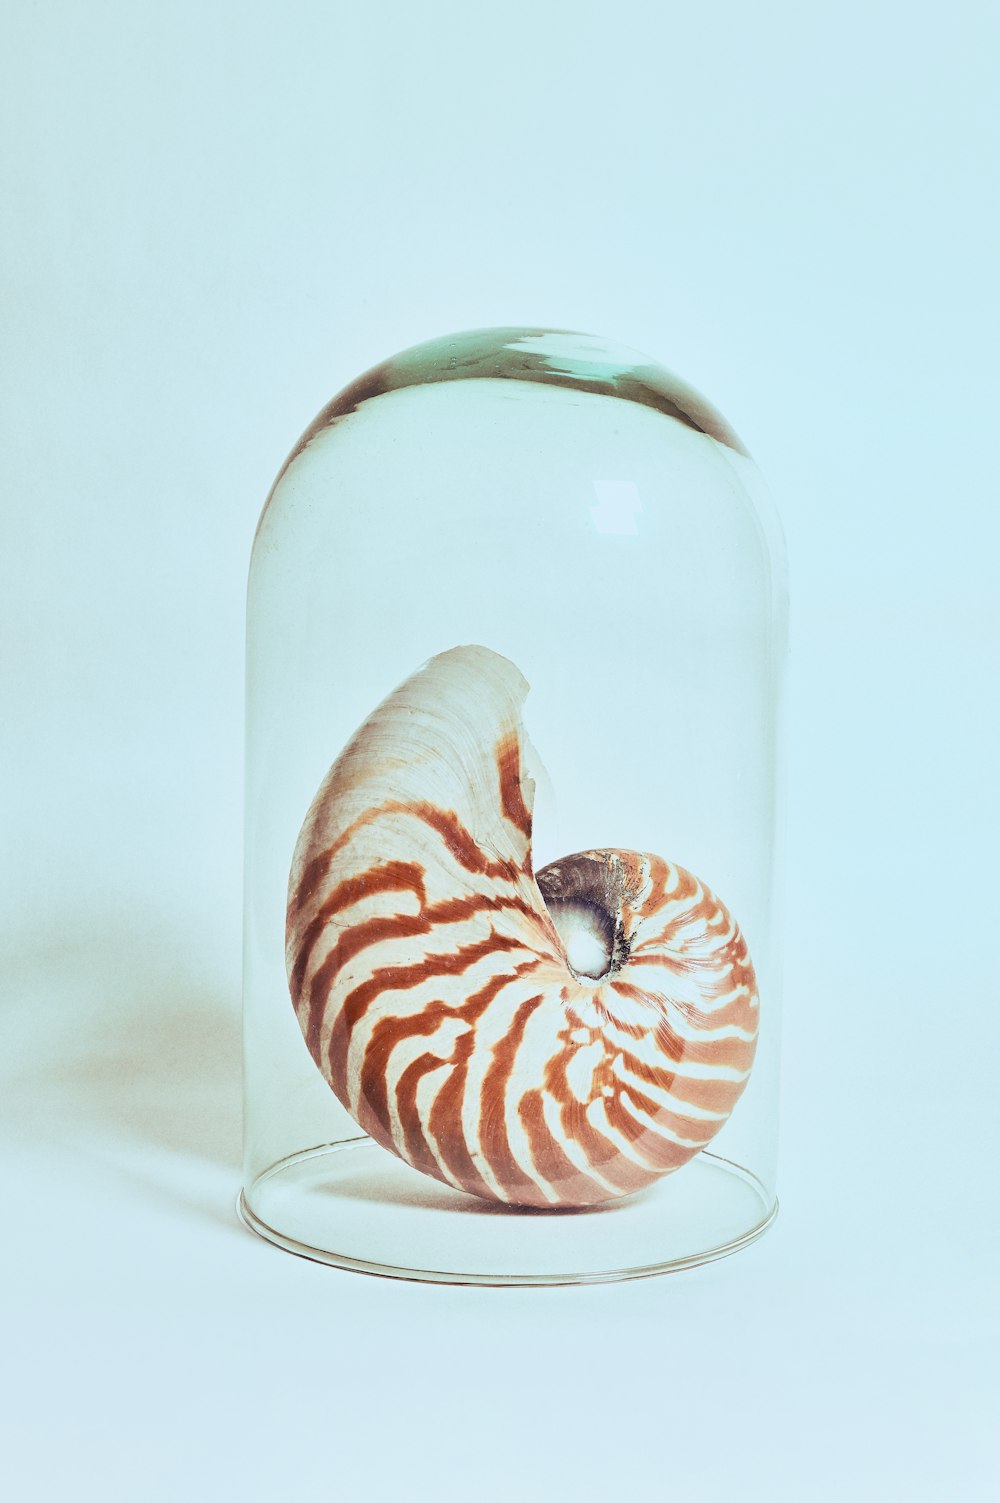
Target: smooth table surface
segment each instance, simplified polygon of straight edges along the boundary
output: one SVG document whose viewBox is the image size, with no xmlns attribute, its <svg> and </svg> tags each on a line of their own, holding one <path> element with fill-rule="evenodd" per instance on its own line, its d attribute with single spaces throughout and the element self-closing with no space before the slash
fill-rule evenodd
<svg viewBox="0 0 1000 1503">
<path fill-rule="evenodd" d="M 277 1251 L 238 1225 L 239 1037 L 235 1008 L 175 973 L 177 955 L 150 934 L 131 937 L 116 972 L 104 933 L 67 935 L 13 1002 L 2 1154 L 4 1191 L 2 1413 L 4 1468 L 18 1499 L 72 1497 L 129 1500 L 318 1498 L 376 1500 L 675 1498 L 701 1500 L 984 1499 L 993 1496 L 996 1399 L 994 1269 L 986 1241 L 995 1186 L 959 1144 L 928 1160 L 926 1138 L 910 1153 L 898 1126 L 920 1110 L 897 1085 L 895 1139 L 878 1151 L 865 1115 L 877 1098 L 863 1069 L 839 1081 L 814 1058 L 807 1027 L 792 1014 L 786 1058 L 786 1136 L 779 1221 L 761 1241 L 731 1258 L 689 1272 L 617 1285 L 509 1290 L 430 1286 L 340 1272 Z M 831 1063 L 850 1058 L 842 1040 Z"/>
</svg>

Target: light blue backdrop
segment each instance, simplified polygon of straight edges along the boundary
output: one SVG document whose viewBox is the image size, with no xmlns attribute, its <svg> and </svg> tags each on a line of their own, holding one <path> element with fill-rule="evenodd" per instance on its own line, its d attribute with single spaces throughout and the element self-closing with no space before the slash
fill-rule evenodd
<svg viewBox="0 0 1000 1503">
<path fill-rule="evenodd" d="M 973 1500 L 990 1496 L 996 1201 L 989 1128 L 995 1091 L 997 761 L 996 10 L 963 0 L 941 13 L 897 3 L 771 4 L 154 4 L 11 0 L 0 23 L 4 324 L 2 371 L 3 554 L 0 563 L 5 845 L 5 1318 L 21 1353 L 4 1406 L 19 1496 L 54 1496 L 87 1474 L 102 1499 L 199 1497 L 566 1498 Z M 786 525 L 792 572 L 782 1219 L 759 1248 L 702 1273 L 614 1290 L 501 1294 L 391 1287 L 292 1263 L 231 1230 L 237 1179 L 243 587 L 255 517 L 287 450 L 332 392 L 384 355 L 449 329 L 522 323 L 593 330 L 648 352 L 704 390 L 734 424 L 767 476 Z"/>
</svg>

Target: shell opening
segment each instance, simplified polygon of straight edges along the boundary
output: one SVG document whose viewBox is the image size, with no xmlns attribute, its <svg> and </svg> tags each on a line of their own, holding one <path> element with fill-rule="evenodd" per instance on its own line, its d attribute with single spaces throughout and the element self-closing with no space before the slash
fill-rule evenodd
<svg viewBox="0 0 1000 1503">
<path fill-rule="evenodd" d="M 537 885 L 571 968 L 580 979 L 603 981 L 617 974 L 629 960 L 630 946 L 623 914 L 623 904 L 633 897 L 634 874 L 619 852 L 596 850 L 566 857 L 543 868 L 536 876 Z"/>
<path fill-rule="evenodd" d="M 580 979 L 605 980 L 613 968 L 615 927 L 612 917 L 603 909 L 594 904 L 578 900 L 546 899 L 546 907 L 563 946 L 570 967 Z"/>
</svg>

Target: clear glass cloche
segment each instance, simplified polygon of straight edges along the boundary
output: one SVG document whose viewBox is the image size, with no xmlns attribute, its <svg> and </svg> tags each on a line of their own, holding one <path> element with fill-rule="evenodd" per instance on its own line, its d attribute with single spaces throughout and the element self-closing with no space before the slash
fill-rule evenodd
<svg viewBox="0 0 1000 1503">
<path fill-rule="evenodd" d="M 774 907 L 779 701 L 786 614 L 782 535 L 757 472 L 740 441 L 708 401 L 645 356 L 578 332 L 507 328 L 460 333 L 406 350 L 358 378 L 321 412 L 289 455 L 264 509 L 254 545 L 248 600 L 245 972 L 245 1179 L 240 1211 L 250 1227 L 287 1249 L 349 1268 L 434 1280 L 538 1284 L 636 1276 L 731 1253 L 760 1234 L 774 1217 L 781 959 Z"/>
</svg>

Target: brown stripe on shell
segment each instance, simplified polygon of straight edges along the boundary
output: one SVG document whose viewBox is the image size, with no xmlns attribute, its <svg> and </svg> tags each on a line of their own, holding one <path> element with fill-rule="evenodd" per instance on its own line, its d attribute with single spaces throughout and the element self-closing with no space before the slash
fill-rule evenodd
<svg viewBox="0 0 1000 1503">
<path fill-rule="evenodd" d="M 417 1104 L 417 1093 L 424 1076 L 442 1070 L 446 1063 L 439 1055 L 429 1051 L 421 1055 L 404 1069 L 396 1087 L 396 1099 L 398 1114 L 402 1129 L 402 1144 L 403 1156 L 413 1167 L 430 1176 L 441 1179 L 437 1162 L 424 1134 L 421 1117 Z"/>
<path fill-rule="evenodd" d="M 615 1143 L 592 1125 L 587 1116 L 587 1104 L 578 1100 L 568 1083 L 568 1067 L 574 1051 L 571 1046 L 549 1062 L 545 1077 L 545 1088 L 558 1104 L 563 1137 L 579 1145 L 598 1174 L 620 1194 L 631 1193 L 649 1183 L 648 1175 L 622 1153 Z M 603 1087 L 613 1083 L 609 1060 L 605 1058 L 594 1071 L 593 1090 L 596 1095 L 603 1095 Z"/>
<path fill-rule="evenodd" d="M 428 1142 L 427 1131 L 436 1142 L 440 1159 L 461 1184 L 464 1180 L 481 1181 L 481 1193 L 490 1194 L 462 1136 L 462 1103 L 468 1063 L 475 1041 L 475 1025 L 501 991 L 537 966 L 538 961 L 533 959 L 491 979 L 461 1004 L 451 1005 L 437 1000 L 415 1016 L 387 1015 L 375 1026 L 367 1045 L 361 1069 L 359 1116 L 362 1125 L 376 1137 L 381 1124 L 389 1120 L 388 1095 L 388 1066 L 393 1050 L 407 1038 L 432 1035 L 444 1019 L 453 1018 L 471 1025 L 457 1039 L 447 1061 L 437 1056 L 437 1063 L 451 1062 L 452 1068 L 435 1097 L 425 1131 L 421 1122 L 418 1135 L 408 1139 L 408 1148 L 415 1142 L 420 1144 L 419 1153 L 409 1161 L 437 1177 L 444 1178 Z M 402 1120 L 405 1107 L 397 1093 L 397 1111 Z"/>
<path fill-rule="evenodd" d="M 383 818 L 395 815 L 413 816 L 437 833 L 451 856 L 468 872 L 489 877 L 505 877 L 514 882 L 522 875 L 520 862 L 491 857 L 479 847 L 454 810 L 443 809 L 427 801 L 409 803 L 389 800 L 359 816 L 327 848 L 308 859 L 289 899 L 288 928 L 293 931 L 297 915 L 315 895 L 333 863 L 360 831 L 364 831 Z"/>
<path fill-rule="evenodd" d="M 387 993 L 411 989 L 426 980 L 456 976 L 469 969 L 486 956 L 495 956 L 502 951 L 525 950 L 524 942 L 508 936 L 500 936 L 492 929 L 487 936 L 450 954 L 429 954 L 426 959 L 408 966 L 388 966 L 377 969 L 370 978 L 354 987 L 347 994 L 333 1026 L 326 1053 L 326 1061 L 334 1088 L 342 1099 L 346 1092 L 347 1049 L 351 1032 L 377 998 Z"/>
<path fill-rule="evenodd" d="M 662 1103 L 647 1095 L 633 1084 L 618 1080 L 617 1093 L 612 1099 L 616 1107 L 623 1100 L 654 1120 L 657 1129 L 665 1129 L 676 1136 L 697 1144 L 698 1148 L 688 1150 L 689 1157 L 714 1136 L 717 1125 L 711 1118 L 698 1118 L 667 1110 Z M 634 1124 L 637 1144 L 645 1136 L 659 1138 L 659 1134 L 630 1114 L 629 1120 Z"/>
<path fill-rule="evenodd" d="M 700 1006 L 686 999 L 674 999 L 674 1007 L 677 1017 L 690 1027 L 708 1031 L 718 1028 L 734 1026 L 754 1036 L 757 1028 L 757 1009 L 754 1005 L 754 993 L 748 989 L 722 1006 Z M 615 982 L 610 989 L 620 995 L 637 999 L 642 998 L 649 1007 L 655 1006 L 657 996 L 646 987 L 637 987 L 627 983 L 620 987 Z M 735 988 L 725 986 L 722 994 Z"/>
<path fill-rule="evenodd" d="M 527 1139 L 532 1160 L 539 1175 L 551 1186 L 557 1197 L 557 1203 L 575 1206 L 600 1204 L 608 1199 L 608 1188 L 579 1168 L 568 1156 L 562 1142 L 553 1136 L 545 1120 L 544 1093 L 541 1088 L 527 1091 L 518 1104 L 518 1114 Z M 553 1202 L 539 1195 L 537 1199 L 526 1203 L 539 1207 L 549 1206 Z"/>
<path fill-rule="evenodd" d="M 451 1174 L 463 1185 L 479 1183 L 487 1195 L 492 1193 L 473 1159 L 471 1149 L 464 1136 L 463 1107 L 467 1083 L 468 1067 L 476 1042 L 475 1026 L 456 1041 L 453 1057 L 453 1069 L 435 1098 L 429 1118 L 428 1129 L 435 1141 L 440 1159 Z M 475 1024 L 501 991 L 536 967 L 538 961 L 528 961 L 515 968 L 512 973 L 494 978 L 476 993 L 462 1009 L 462 1016 Z"/>
<path fill-rule="evenodd" d="M 500 742 L 496 749 L 496 759 L 499 777 L 501 807 L 504 815 L 529 840 L 533 829 L 531 813 L 524 801 L 521 779 L 520 748 L 517 736 L 511 733 Z"/>
<path fill-rule="evenodd" d="M 293 993 L 299 991 L 314 946 L 334 916 L 357 903 L 385 893 L 409 891 L 417 897 L 419 907 L 426 902 L 425 869 L 417 862 L 391 861 L 380 867 L 370 868 L 359 875 L 353 875 L 341 882 L 317 909 L 297 940 L 297 955 L 288 980 Z"/>
<path fill-rule="evenodd" d="M 744 1088 L 746 1082 L 723 1079 L 712 1080 L 686 1075 L 682 1072 L 649 1065 L 635 1056 L 623 1053 L 619 1056 L 624 1067 L 638 1080 L 670 1096 L 675 1101 L 708 1111 L 728 1114 Z"/>
<path fill-rule="evenodd" d="M 389 940 L 407 939 L 432 933 L 435 926 L 457 923 L 481 913 L 519 912 L 530 918 L 535 916 L 523 897 L 474 893 L 426 905 L 422 912 L 366 919 L 344 930 L 315 973 L 308 990 L 309 1006 L 306 1029 L 307 1042 L 314 1055 L 319 1047 L 324 1004 L 332 981 L 345 965 L 365 949 Z M 296 959 L 292 974 L 298 974 L 301 965 L 300 986 L 310 957 L 304 945 Z"/>
<path fill-rule="evenodd" d="M 511 1148 L 506 1119 L 506 1091 L 517 1053 L 532 1014 L 544 997 L 540 993 L 524 1001 L 516 1010 L 506 1035 L 492 1047 L 492 1060 L 484 1076 L 480 1090 L 480 1109 L 478 1129 L 479 1149 L 494 1176 L 503 1188 L 505 1199 L 514 1204 L 548 1204 L 539 1194 L 539 1187 L 524 1171 L 518 1163 Z"/>
<path fill-rule="evenodd" d="M 653 1178 L 683 1166 L 710 1140 L 711 1134 L 695 1145 L 689 1146 L 677 1143 L 670 1137 L 655 1131 L 628 1112 L 625 1102 L 632 1097 L 627 1089 L 607 1101 L 606 1110 L 609 1122 L 631 1145 L 646 1162 Z"/>
</svg>

